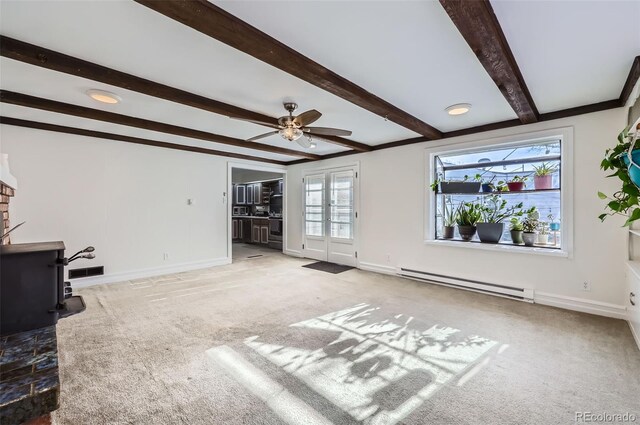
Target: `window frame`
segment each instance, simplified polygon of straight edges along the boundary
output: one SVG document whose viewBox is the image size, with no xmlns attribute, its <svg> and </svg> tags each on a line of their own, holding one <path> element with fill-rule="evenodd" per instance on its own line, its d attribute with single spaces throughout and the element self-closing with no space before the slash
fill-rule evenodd
<svg viewBox="0 0 640 425">
<path fill-rule="evenodd" d="M 423 181 L 423 217 L 424 221 L 423 236 L 425 244 L 432 245 L 500 252 L 509 252 L 534 255 L 543 255 L 559 257 L 573 258 L 573 228 L 574 224 L 573 203 L 573 127 L 568 127 L 559 128 L 480 140 L 455 143 L 440 141 L 425 149 L 425 161 Z M 560 189 L 560 206 L 562 214 L 561 241 L 561 249 L 553 249 L 502 244 L 468 243 L 460 241 L 441 240 L 435 239 L 436 231 L 435 212 L 436 206 L 436 196 L 430 186 L 435 180 L 434 164 L 436 156 L 458 154 L 499 147 L 505 148 L 555 141 L 559 139 L 561 143 L 560 178 L 561 185 Z"/>
</svg>

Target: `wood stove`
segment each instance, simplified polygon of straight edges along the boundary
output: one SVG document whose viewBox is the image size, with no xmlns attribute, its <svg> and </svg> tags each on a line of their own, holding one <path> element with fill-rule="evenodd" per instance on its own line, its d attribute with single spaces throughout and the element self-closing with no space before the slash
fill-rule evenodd
<svg viewBox="0 0 640 425">
<path fill-rule="evenodd" d="M 64 268 L 70 261 L 64 256 L 65 246 L 63 242 L 51 242 L 5 245 L 0 247 L 0 328 L 0 336 L 55 325 L 59 319 L 82 311 L 86 308 L 82 297 L 73 295 L 69 282 L 64 282 Z M 83 258 L 93 258 L 87 255 Z"/>
</svg>

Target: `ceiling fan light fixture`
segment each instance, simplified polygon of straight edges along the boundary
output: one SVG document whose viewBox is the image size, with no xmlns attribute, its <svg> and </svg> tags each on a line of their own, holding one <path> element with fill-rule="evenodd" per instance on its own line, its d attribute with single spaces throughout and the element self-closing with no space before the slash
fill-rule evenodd
<svg viewBox="0 0 640 425">
<path fill-rule="evenodd" d="M 462 115 L 468 113 L 471 108 L 471 104 L 467 103 L 461 103 L 459 104 L 455 104 L 450 106 L 445 109 L 448 114 L 452 116 Z"/>
<path fill-rule="evenodd" d="M 300 129 L 296 127 L 292 126 L 288 126 L 283 129 L 280 130 L 279 133 L 284 139 L 290 141 L 294 141 L 298 139 L 303 135 L 303 131 Z"/>
<path fill-rule="evenodd" d="M 113 93 L 101 90 L 94 89 L 86 90 L 86 94 L 94 100 L 103 103 L 112 104 L 116 104 L 121 102 L 122 100 L 119 96 Z"/>
</svg>

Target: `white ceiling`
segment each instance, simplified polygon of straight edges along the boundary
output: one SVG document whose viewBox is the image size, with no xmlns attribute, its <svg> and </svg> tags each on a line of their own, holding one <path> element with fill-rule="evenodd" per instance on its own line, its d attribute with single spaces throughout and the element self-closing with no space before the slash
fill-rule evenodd
<svg viewBox="0 0 640 425">
<path fill-rule="evenodd" d="M 353 131 L 352 140 L 379 143 L 416 136 L 417 134 L 298 79 L 131 1 L 99 2 L 75 2 L 71 1 L 39 2 L 2 1 L 0 23 L 2 34 L 165 84 L 272 116 L 284 115 L 283 100 L 291 99 L 299 103 L 300 111 L 315 108 L 324 114 L 314 125 L 348 129 Z M 242 122 L 233 125 L 245 127 L 242 138 L 247 138 L 266 132 L 265 128 Z M 276 135 L 269 142 L 279 139 Z"/>
<path fill-rule="evenodd" d="M 227 117 L 131 91 L 53 71 L 5 58 L 0 58 L 0 86 L 4 89 L 39 97 L 61 101 L 82 106 L 166 123 L 242 139 L 268 132 L 269 128 L 255 124 L 231 119 Z M 124 99 L 120 104 L 112 105 L 96 102 L 84 93 L 90 88 L 94 88 L 117 93 Z M 295 143 L 289 143 L 277 135 L 268 139 L 262 139 L 258 142 L 267 142 L 271 145 L 302 151 L 307 150 Z M 345 150 L 344 148 L 317 140 L 317 148 L 312 152 L 322 154 Z M 104 131 L 110 131 L 108 125 Z"/>
<path fill-rule="evenodd" d="M 640 1 L 515 1 L 493 0 L 492 5 L 535 103 L 541 113 L 565 109 L 619 98 L 635 56 L 640 55 Z"/>
<path fill-rule="evenodd" d="M 438 1 L 214 1 L 218 5 L 321 64 L 444 132 L 517 118 Z M 313 125 L 351 129 L 353 140 L 373 145 L 414 137 L 415 133 L 229 47 L 132 1 L 4 1 L 0 1 L 0 34 L 5 35 L 178 88 L 272 116 L 284 115 L 282 101 L 297 101 L 300 111 L 317 108 L 324 116 Z M 493 6 L 539 110 L 545 112 L 618 98 L 634 57 L 640 53 L 640 34 L 632 17 L 640 18 L 640 2 L 589 1 L 555 2 L 493 1 Z M 189 107 L 3 58 L 0 62 L 0 86 L 5 89 L 60 101 L 168 123 L 244 139 L 269 131 L 266 127 L 232 119 Z M 206 142 L 3 104 L 0 109 L 3 115 L 96 130 L 286 160 L 297 158 Z M 123 103 L 113 106 L 96 103 L 83 93 L 89 88 L 101 88 L 121 95 Z M 444 107 L 465 101 L 474 105 L 470 113 L 457 117 L 447 116 Z M 319 141 L 314 153 L 327 154 L 346 150 L 340 146 Z M 261 143 L 299 150 L 303 149 L 274 135 Z"/>
<path fill-rule="evenodd" d="M 232 146 L 189 138 L 174 136 L 163 133 L 107 123 L 83 118 L 79 118 L 68 115 L 50 113 L 45 111 L 8 104 L 0 103 L 0 115 L 15 118 L 85 129 L 135 137 L 144 138 L 152 140 L 201 147 L 229 152 L 245 154 L 265 158 L 286 161 L 298 160 L 300 158 Z"/>
<path fill-rule="evenodd" d="M 437 1 L 228 1 L 212 1 L 217 5 L 324 66 L 442 131 L 449 131 L 512 119 L 517 117 L 444 10 Z M 455 118 L 447 114 L 444 108 L 457 103 L 470 103 L 474 106 L 470 113 Z M 283 19 L 283 10 L 292 20 L 292 26 Z"/>
</svg>

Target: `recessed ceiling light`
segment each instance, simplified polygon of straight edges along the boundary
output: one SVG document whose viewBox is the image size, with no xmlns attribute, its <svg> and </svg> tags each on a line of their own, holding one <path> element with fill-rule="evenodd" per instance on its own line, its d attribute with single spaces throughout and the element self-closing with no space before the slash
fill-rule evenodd
<svg viewBox="0 0 640 425">
<path fill-rule="evenodd" d="M 315 142 L 311 142 L 309 146 L 311 149 L 316 148 L 316 146 L 317 146 Z"/>
<path fill-rule="evenodd" d="M 86 94 L 93 99 L 99 102 L 104 103 L 111 104 L 115 104 L 119 103 L 122 99 L 118 96 L 112 93 L 101 90 L 91 89 L 87 90 Z"/>
<path fill-rule="evenodd" d="M 461 103 L 459 104 L 455 104 L 450 106 L 445 109 L 449 115 L 455 116 L 457 115 L 461 115 L 467 113 L 471 108 L 471 104 L 465 103 Z"/>
</svg>

